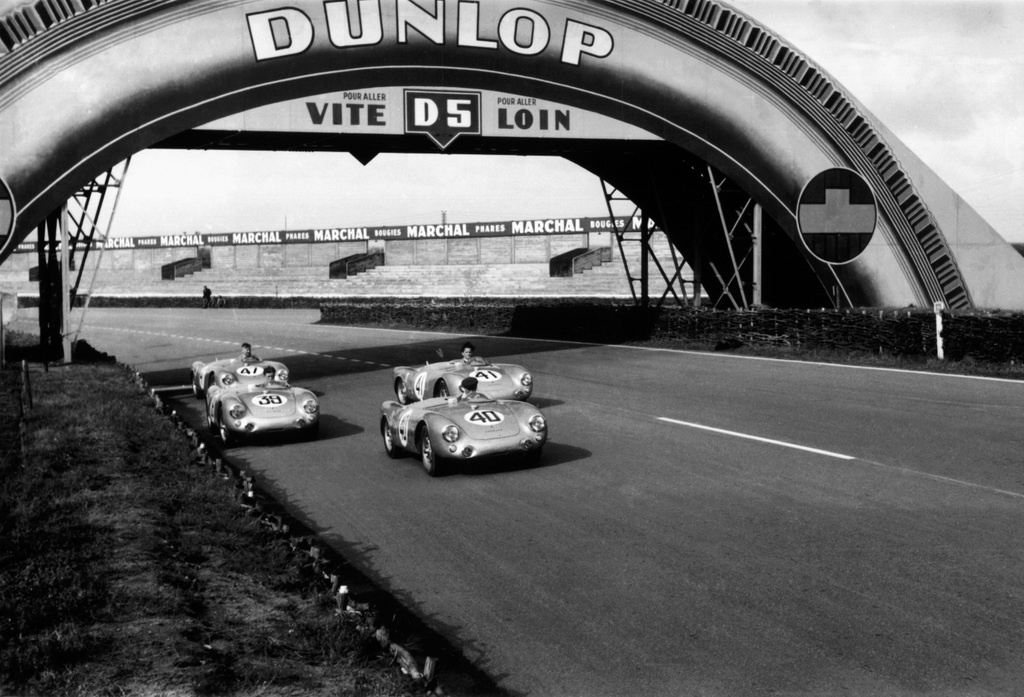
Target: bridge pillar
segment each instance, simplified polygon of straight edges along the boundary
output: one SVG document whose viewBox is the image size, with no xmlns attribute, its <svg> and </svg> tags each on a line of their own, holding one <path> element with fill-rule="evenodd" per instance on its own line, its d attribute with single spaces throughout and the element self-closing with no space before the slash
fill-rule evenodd
<svg viewBox="0 0 1024 697">
<path fill-rule="evenodd" d="M 37 228 L 37 245 L 39 276 L 39 307 L 38 314 L 41 358 L 46 361 L 61 359 L 68 363 L 71 359 L 70 335 L 68 331 L 70 308 L 69 270 L 70 266 L 67 209 L 66 205 L 49 214 Z"/>
</svg>

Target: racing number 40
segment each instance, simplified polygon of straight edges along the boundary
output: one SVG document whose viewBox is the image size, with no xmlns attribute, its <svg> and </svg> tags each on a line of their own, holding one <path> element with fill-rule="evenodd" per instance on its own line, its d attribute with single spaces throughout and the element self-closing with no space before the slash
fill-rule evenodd
<svg viewBox="0 0 1024 697">
<path fill-rule="evenodd" d="M 488 424 L 499 423 L 504 419 L 499 413 L 489 410 L 484 410 L 482 411 L 475 411 L 466 417 L 468 421 L 479 423 L 484 425 Z"/>
</svg>

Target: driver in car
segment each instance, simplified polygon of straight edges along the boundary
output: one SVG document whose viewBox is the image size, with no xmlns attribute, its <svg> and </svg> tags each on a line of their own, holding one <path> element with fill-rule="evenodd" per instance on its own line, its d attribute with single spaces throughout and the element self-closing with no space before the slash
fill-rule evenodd
<svg viewBox="0 0 1024 697">
<path fill-rule="evenodd" d="M 240 360 L 244 363 L 261 362 L 260 358 L 252 353 L 251 343 L 245 342 L 241 344 L 241 353 Z"/>
<path fill-rule="evenodd" d="M 483 399 L 487 399 L 486 396 L 476 391 L 478 387 L 478 382 L 477 378 L 471 377 L 467 377 L 461 381 L 459 387 L 460 393 L 456 399 L 455 402 L 469 401 Z"/>
<path fill-rule="evenodd" d="M 256 388 L 271 387 L 287 387 L 287 382 L 278 378 L 275 366 L 269 365 L 264 368 L 264 382 L 258 385 L 252 385 Z"/>
<path fill-rule="evenodd" d="M 462 357 L 461 364 L 465 366 L 468 365 L 478 365 L 486 363 L 483 359 L 475 355 L 475 345 L 468 341 L 463 344 L 461 349 Z"/>
</svg>

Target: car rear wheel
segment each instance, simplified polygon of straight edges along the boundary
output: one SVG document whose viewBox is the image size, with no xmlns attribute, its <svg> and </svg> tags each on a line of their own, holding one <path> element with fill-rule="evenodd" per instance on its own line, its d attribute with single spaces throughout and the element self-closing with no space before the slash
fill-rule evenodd
<svg viewBox="0 0 1024 697">
<path fill-rule="evenodd" d="M 400 454 L 400 452 L 394 441 L 393 434 L 386 418 L 382 418 L 380 426 L 385 453 L 391 458 L 397 458 Z"/>
<path fill-rule="evenodd" d="M 437 383 L 435 387 L 434 394 L 435 397 L 446 397 L 450 396 L 450 392 L 447 384 L 445 380 L 441 378 Z"/>
<path fill-rule="evenodd" d="M 433 450 L 429 435 L 425 430 L 421 433 L 419 446 L 422 465 L 429 476 L 434 477 L 439 476 L 441 467 L 439 460 Z"/>
<path fill-rule="evenodd" d="M 409 395 L 409 390 L 404 378 L 398 378 L 395 382 L 395 392 L 397 400 L 401 405 L 407 405 L 412 401 Z"/>
</svg>

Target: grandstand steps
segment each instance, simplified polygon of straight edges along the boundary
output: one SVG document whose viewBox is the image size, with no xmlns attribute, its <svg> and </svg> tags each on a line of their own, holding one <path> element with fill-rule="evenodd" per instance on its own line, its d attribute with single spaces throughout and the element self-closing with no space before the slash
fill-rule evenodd
<svg viewBox="0 0 1024 697">
<path fill-rule="evenodd" d="M 345 279 L 330 279 L 328 266 L 228 268 L 209 268 L 183 278 L 162 281 L 160 267 L 141 270 L 101 269 L 92 286 L 93 294 L 118 296 L 147 295 L 193 296 L 199 304 L 204 286 L 210 286 L 214 296 L 308 296 L 331 297 L 364 296 L 416 297 L 533 296 L 572 296 L 631 297 L 630 287 L 617 244 L 613 244 L 611 261 L 570 277 L 551 277 L 549 262 L 501 264 L 381 265 Z M 28 281 L 28 272 L 0 269 L 0 290 L 31 296 L 38 294 L 38 284 Z M 653 262 L 649 268 L 649 290 L 652 297 L 660 296 L 665 288 L 665 282 Z M 634 242 L 622 245 L 631 271 L 638 278 L 640 245 Z M 664 236 L 655 236 L 654 250 L 670 275 L 671 254 Z M 86 293 L 91 270 L 87 267 L 79 293 Z M 688 271 L 684 277 L 693 278 Z"/>
</svg>

